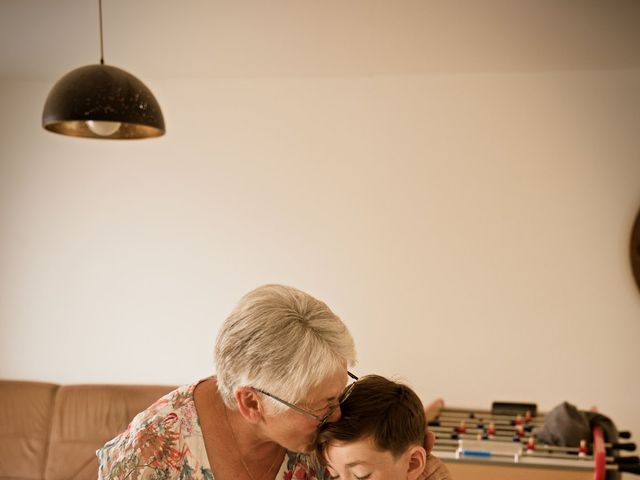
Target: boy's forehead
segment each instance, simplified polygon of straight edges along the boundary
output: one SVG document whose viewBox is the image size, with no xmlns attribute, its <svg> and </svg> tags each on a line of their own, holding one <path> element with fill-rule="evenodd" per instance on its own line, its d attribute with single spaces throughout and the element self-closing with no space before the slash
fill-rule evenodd
<svg viewBox="0 0 640 480">
<path fill-rule="evenodd" d="M 372 464 L 385 463 L 393 459 L 392 453 L 379 449 L 375 444 L 371 436 L 351 441 L 333 441 L 325 447 L 325 455 L 327 462 L 331 465 L 338 467 L 346 466 L 349 467 L 359 464 Z"/>
</svg>

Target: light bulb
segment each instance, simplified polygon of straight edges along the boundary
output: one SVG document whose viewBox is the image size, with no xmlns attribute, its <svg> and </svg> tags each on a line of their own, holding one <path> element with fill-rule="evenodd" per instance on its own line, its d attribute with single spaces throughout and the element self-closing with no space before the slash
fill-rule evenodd
<svg viewBox="0 0 640 480">
<path fill-rule="evenodd" d="M 121 122 L 105 121 L 101 121 L 87 120 L 86 123 L 88 128 L 94 133 L 99 136 L 106 137 L 113 135 L 121 126 Z"/>
</svg>

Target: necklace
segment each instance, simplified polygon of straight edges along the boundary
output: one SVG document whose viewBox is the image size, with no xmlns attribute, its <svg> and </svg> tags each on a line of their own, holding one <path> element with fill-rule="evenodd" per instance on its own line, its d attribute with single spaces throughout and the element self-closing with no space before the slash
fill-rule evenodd
<svg viewBox="0 0 640 480">
<path fill-rule="evenodd" d="M 238 440 L 232 427 L 230 423 L 227 411 L 226 405 L 223 405 L 225 417 L 225 419 L 231 433 L 237 451 L 239 455 L 240 461 L 244 469 L 251 480 L 256 480 L 251 473 L 243 457 L 242 453 L 240 449 Z M 261 478 L 265 475 L 268 475 L 274 467 L 280 457 L 280 453 L 277 453 L 273 461 L 264 475 L 259 478 Z"/>
</svg>

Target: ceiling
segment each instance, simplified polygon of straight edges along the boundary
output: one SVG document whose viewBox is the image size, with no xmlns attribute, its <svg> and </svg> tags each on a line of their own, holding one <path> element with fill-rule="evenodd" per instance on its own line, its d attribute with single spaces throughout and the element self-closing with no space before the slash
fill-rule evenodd
<svg viewBox="0 0 640 480">
<path fill-rule="evenodd" d="M 125 69 L 143 78 L 244 78 L 290 76 L 355 76 L 444 73 L 523 72 L 640 68 L 640 1 L 632 0 L 245 0 L 103 0 L 105 62 Z M 54 81 L 72 68 L 99 61 L 98 0 L 0 0 L 0 79 L 15 80 Z"/>
</svg>

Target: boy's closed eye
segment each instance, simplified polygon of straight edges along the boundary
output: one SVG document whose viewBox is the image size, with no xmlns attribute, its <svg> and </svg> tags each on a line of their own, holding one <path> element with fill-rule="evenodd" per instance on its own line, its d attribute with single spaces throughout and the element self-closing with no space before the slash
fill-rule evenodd
<svg viewBox="0 0 640 480">
<path fill-rule="evenodd" d="M 361 470 L 368 470 L 362 468 L 361 462 L 356 462 L 346 465 L 347 469 L 346 473 L 347 477 L 343 480 L 366 480 L 372 477 L 372 472 L 365 473 Z M 331 466 L 327 466 L 327 471 L 329 475 L 329 480 L 336 480 L 342 478 Z M 354 472 L 354 467 L 361 471 Z"/>
<path fill-rule="evenodd" d="M 370 479 L 371 475 L 370 473 L 362 476 L 357 475 L 354 473 L 352 473 L 354 478 L 357 480 L 365 480 Z M 339 474 L 337 474 L 333 475 L 330 471 L 329 474 L 329 479 L 332 480 L 336 480 L 341 478 Z"/>
</svg>

